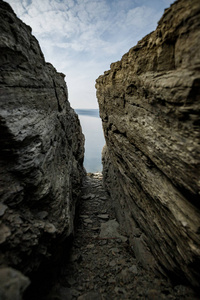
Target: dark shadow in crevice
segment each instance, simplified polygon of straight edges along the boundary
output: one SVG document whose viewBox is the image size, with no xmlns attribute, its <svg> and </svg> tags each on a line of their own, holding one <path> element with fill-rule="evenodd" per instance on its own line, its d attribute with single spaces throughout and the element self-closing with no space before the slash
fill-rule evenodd
<svg viewBox="0 0 200 300">
<path fill-rule="evenodd" d="M 23 300 L 43 300 L 48 299 L 48 297 L 51 292 L 53 286 L 55 286 L 58 281 L 62 271 L 62 267 L 66 264 L 70 256 L 70 253 L 74 238 L 71 234 L 66 240 L 61 243 L 60 238 L 56 243 L 56 240 L 52 249 L 52 254 L 51 259 L 45 259 L 37 271 L 30 274 L 25 274 L 30 278 L 31 282 L 30 286 L 28 287 L 23 296 Z"/>
</svg>

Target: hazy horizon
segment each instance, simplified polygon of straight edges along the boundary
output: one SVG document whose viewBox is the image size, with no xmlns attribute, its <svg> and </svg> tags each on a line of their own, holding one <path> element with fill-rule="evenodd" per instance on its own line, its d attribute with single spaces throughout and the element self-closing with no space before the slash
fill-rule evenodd
<svg viewBox="0 0 200 300">
<path fill-rule="evenodd" d="M 103 147 L 105 144 L 105 140 L 103 135 L 102 122 L 99 116 L 99 109 L 75 109 L 76 113 L 78 114 L 82 129 L 83 133 L 85 136 L 85 149 L 84 162 L 84 166 L 87 172 L 95 173 L 96 172 L 102 172 L 101 152 L 102 152 Z"/>
</svg>

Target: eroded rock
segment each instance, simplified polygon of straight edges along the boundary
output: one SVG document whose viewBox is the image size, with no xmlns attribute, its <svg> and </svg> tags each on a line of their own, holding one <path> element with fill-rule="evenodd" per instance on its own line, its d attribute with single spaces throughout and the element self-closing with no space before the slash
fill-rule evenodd
<svg viewBox="0 0 200 300">
<path fill-rule="evenodd" d="M 0 270 L 0 299 L 5 300 L 21 300 L 22 298 L 23 293 L 30 283 L 29 279 L 26 277 L 20 272 L 14 269 L 10 268 L 3 268 L 1 269 Z"/>
<path fill-rule="evenodd" d="M 120 239 L 124 242 L 128 241 L 127 240 L 127 238 L 119 233 L 119 223 L 115 220 L 110 220 L 105 223 L 102 223 L 101 225 L 100 238 L 112 238 L 116 239 L 116 238 Z"/>
<path fill-rule="evenodd" d="M 63 74 L 57 72 L 53 66 L 45 61 L 38 42 L 31 33 L 31 28 L 18 19 L 9 5 L 3 1 L 0 1 L 0 32 L 1 36 L 0 45 L 0 139 L 0 210 L 1 220 L 0 228 L 1 254 L 0 263 L 19 269 L 25 274 L 29 274 L 39 267 L 44 258 L 51 257 L 53 245 L 58 249 L 59 244 L 73 232 L 73 227 L 76 201 L 80 191 L 80 187 L 84 173 L 83 165 L 84 145 L 84 139 L 77 115 L 71 107 L 68 101 L 68 93 Z"/>
<path fill-rule="evenodd" d="M 106 142 L 106 146 L 103 153 L 104 175 L 104 183 L 113 200 L 119 222 L 125 229 L 129 236 L 130 242 L 144 264 L 151 268 L 157 268 L 160 264 L 165 271 L 198 286 L 200 281 L 199 263 L 200 259 L 200 239 L 199 232 L 200 216 L 199 209 L 200 145 L 199 125 L 200 97 L 200 74 L 199 70 L 200 62 L 199 52 L 200 42 L 200 2 L 196 0 L 179 0 L 166 10 L 155 31 L 145 37 L 116 63 L 111 64 L 111 69 L 98 78 L 96 83 L 97 93 Z"/>
</svg>

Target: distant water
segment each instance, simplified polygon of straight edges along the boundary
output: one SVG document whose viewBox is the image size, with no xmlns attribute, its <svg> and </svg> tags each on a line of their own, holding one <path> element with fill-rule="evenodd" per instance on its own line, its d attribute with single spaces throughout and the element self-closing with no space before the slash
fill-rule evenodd
<svg viewBox="0 0 200 300">
<path fill-rule="evenodd" d="M 97 109 L 75 109 L 76 112 L 79 116 L 80 121 L 82 128 L 82 130 L 85 136 L 85 151 L 84 166 L 87 172 L 102 172 L 101 155 L 102 149 L 105 143 L 104 137 L 103 135 L 102 124 L 101 120 L 99 116 L 99 110 Z"/>
</svg>

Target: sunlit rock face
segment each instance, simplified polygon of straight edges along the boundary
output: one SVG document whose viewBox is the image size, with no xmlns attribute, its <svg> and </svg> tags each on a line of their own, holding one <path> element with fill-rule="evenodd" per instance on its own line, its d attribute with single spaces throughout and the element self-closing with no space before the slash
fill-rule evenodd
<svg viewBox="0 0 200 300">
<path fill-rule="evenodd" d="M 79 195 L 82 179 L 85 173 L 83 168 L 84 140 L 78 118 L 68 101 L 68 93 L 63 74 L 57 72 L 53 66 L 45 61 L 37 40 L 31 34 L 31 28 L 18 19 L 7 3 L 0 1 L 0 54 L 0 185 L 0 214 L 1 218 L 0 231 L 1 254 L 0 259 L 3 266 L 7 265 L 19 269 L 26 275 L 37 269 L 44 258 L 51 257 L 53 248 L 58 250 L 59 242 L 72 234 L 76 200 Z"/>
<path fill-rule="evenodd" d="M 181 280 L 186 278 L 192 285 L 199 285 L 200 281 L 200 226 L 199 200 L 200 182 L 200 136 L 199 132 L 200 92 L 200 0 L 181 0 L 175 2 L 164 14 L 159 22 L 156 30 L 145 37 L 116 63 L 111 64 L 111 69 L 98 78 L 96 84 L 97 94 L 107 147 L 103 151 L 104 177 L 104 182 L 113 200 L 119 220 L 125 228 L 137 256 L 146 267 L 161 268 L 168 274 L 172 274 Z"/>
</svg>

